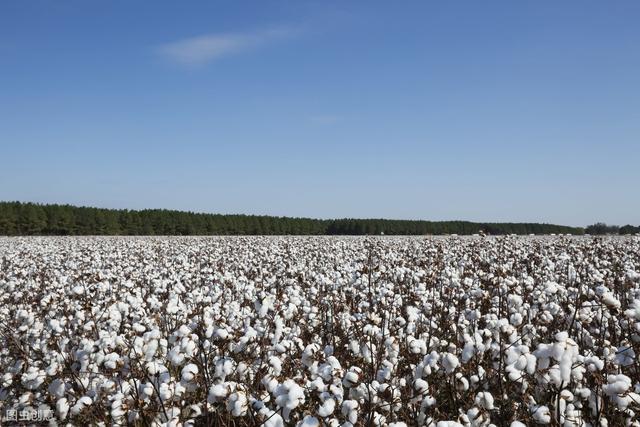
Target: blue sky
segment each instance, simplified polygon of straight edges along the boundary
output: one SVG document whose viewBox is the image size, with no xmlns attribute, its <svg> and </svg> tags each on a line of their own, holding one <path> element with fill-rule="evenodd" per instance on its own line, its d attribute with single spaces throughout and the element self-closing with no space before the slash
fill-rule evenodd
<svg viewBox="0 0 640 427">
<path fill-rule="evenodd" d="M 640 1 L 489 1 L 417 2 L 273 1 L 191 1 L 7 0 L 0 3 L 0 200 L 51 202 L 118 208 L 165 208 L 210 212 L 322 217 L 368 217 L 505 221 L 534 221 L 584 225 L 599 221 L 640 225 Z"/>
</svg>

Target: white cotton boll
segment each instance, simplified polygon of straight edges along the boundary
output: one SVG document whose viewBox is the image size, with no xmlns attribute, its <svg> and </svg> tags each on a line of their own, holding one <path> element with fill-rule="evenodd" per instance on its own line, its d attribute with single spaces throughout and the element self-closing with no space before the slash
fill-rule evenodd
<svg viewBox="0 0 640 427">
<path fill-rule="evenodd" d="M 455 377 L 456 377 L 456 389 L 460 392 L 464 392 L 468 390 L 469 388 L 469 382 L 462 374 L 458 372 Z"/>
<path fill-rule="evenodd" d="M 149 397 L 153 395 L 154 391 L 153 385 L 149 383 L 145 383 L 144 385 L 141 385 L 141 394 L 143 394 L 145 396 L 149 396 Z"/>
<path fill-rule="evenodd" d="M 388 424 L 389 427 L 407 427 L 407 424 L 403 422 L 393 422 Z"/>
<path fill-rule="evenodd" d="M 436 427 L 464 427 L 464 425 L 455 421 L 438 421 L 436 425 Z"/>
<path fill-rule="evenodd" d="M 137 322 L 132 325 L 132 329 L 136 332 L 138 333 L 142 333 L 146 331 L 146 327 L 143 325 Z"/>
<path fill-rule="evenodd" d="M 48 323 L 52 331 L 58 334 L 62 333 L 64 330 L 60 323 L 57 319 L 50 319 Z"/>
<path fill-rule="evenodd" d="M 39 386 L 43 384 L 46 377 L 45 373 L 37 368 L 32 366 L 27 369 L 27 371 L 21 375 L 21 382 L 27 389 L 32 390 L 36 390 Z"/>
<path fill-rule="evenodd" d="M 298 385 L 295 381 L 289 379 L 276 388 L 275 394 L 277 395 L 275 402 L 279 407 L 284 408 L 283 414 L 285 420 L 289 420 L 289 412 L 305 402 L 305 398 L 304 389 Z"/>
<path fill-rule="evenodd" d="M 56 397 L 60 398 L 64 396 L 66 387 L 64 381 L 63 381 L 59 379 L 54 379 L 51 383 L 48 388 L 49 393 L 53 396 Z"/>
<path fill-rule="evenodd" d="M 304 417 L 304 419 L 297 424 L 297 427 L 318 427 L 320 426 L 320 422 L 316 417 L 309 415 L 308 415 Z"/>
<path fill-rule="evenodd" d="M 175 366 L 179 366 L 183 363 L 185 359 L 185 355 L 183 354 L 182 353 L 179 346 L 175 346 L 168 352 L 167 357 L 171 363 Z"/>
<path fill-rule="evenodd" d="M 104 366 L 108 369 L 112 369 L 113 370 L 117 368 L 117 364 L 120 359 L 120 358 L 119 354 L 113 352 L 106 355 L 103 362 Z"/>
<path fill-rule="evenodd" d="M 569 337 L 569 336 L 567 331 L 556 332 L 555 337 L 556 341 L 562 343 L 566 342 Z"/>
<path fill-rule="evenodd" d="M 342 415 L 347 418 L 350 423 L 355 425 L 357 421 L 358 417 L 358 412 L 357 410 L 359 406 L 357 401 L 353 400 L 345 400 L 342 404 Z"/>
<path fill-rule="evenodd" d="M 605 292 L 602 296 L 602 300 L 604 304 L 611 308 L 615 309 L 620 308 L 621 304 L 619 300 L 615 298 L 615 296 L 610 292 Z"/>
<path fill-rule="evenodd" d="M 279 358 L 275 356 L 271 356 L 269 359 L 269 363 L 271 367 L 273 375 L 278 376 L 279 376 L 282 371 L 282 362 Z"/>
<path fill-rule="evenodd" d="M 173 395 L 171 388 L 168 383 L 161 383 L 158 392 L 159 396 L 162 401 L 168 401 Z"/>
<path fill-rule="evenodd" d="M 324 418 L 329 416 L 334 413 L 336 402 L 333 398 L 327 398 L 318 409 L 318 415 Z"/>
<path fill-rule="evenodd" d="M 181 377 L 183 381 L 188 382 L 192 381 L 198 373 L 198 369 L 197 365 L 193 364 L 189 364 L 184 367 L 183 368 L 181 372 Z"/>
<path fill-rule="evenodd" d="M 549 424 L 551 421 L 551 412 L 547 406 L 541 405 L 543 406 L 534 406 L 532 409 L 532 416 L 535 421 L 540 424 Z"/>
<path fill-rule="evenodd" d="M 90 406 L 93 402 L 91 398 L 87 396 L 82 396 L 71 408 L 71 414 L 73 415 L 77 415 L 83 411 L 86 407 Z"/>
<path fill-rule="evenodd" d="M 229 334 L 227 330 L 222 328 L 217 328 L 214 333 L 214 337 L 215 337 L 221 340 L 226 340 L 229 336 Z"/>
<path fill-rule="evenodd" d="M 445 353 L 444 358 L 443 356 L 442 364 L 445 369 L 446 373 L 449 374 L 453 372 L 459 365 L 460 363 L 457 357 L 454 355 L 450 353 Z"/>
<path fill-rule="evenodd" d="M 210 387 L 208 395 L 208 403 L 214 403 L 222 401 L 227 395 L 229 391 L 225 385 L 221 384 L 217 384 Z"/>
<path fill-rule="evenodd" d="M 254 410 L 257 410 L 259 416 L 258 419 L 262 421 L 260 425 L 264 427 L 283 427 L 285 426 L 283 418 L 276 412 L 272 410 L 265 406 L 263 402 L 258 400 L 252 404 Z"/>
<path fill-rule="evenodd" d="M 480 392 L 475 396 L 475 401 L 476 405 L 485 409 L 490 410 L 494 409 L 494 399 L 491 393 L 487 392 Z"/>
<path fill-rule="evenodd" d="M 359 377 L 357 373 L 352 371 L 348 371 L 345 375 L 342 381 L 343 386 L 348 387 L 352 387 L 356 386 L 359 380 Z"/>
<path fill-rule="evenodd" d="M 153 358 L 158 348 L 158 340 L 154 339 L 153 339 L 147 343 L 143 346 L 143 351 L 145 358 L 147 361 L 151 361 Z"/>
<path fill-rule="evenodd" d="M 80 295 L 84 294 L 85 289 L 84 288 L 82 285 L 77 285 L 72 288 L 72 292 L 76 295 Z"/>
<path fill-rule="evenodd" d="M 63 420 L 66 419 L 69 409 L 69 404 L 66 398 L 62 398 L 58 399 L 56 403 L 56 409 L 59 419 Z"/>
<path fill-rule="evenodd" d="M 414 390 L 415 390 L 417 394 L 423 394 L 427 392 L 429 388 L 428 382 L 422 379 L 416 379 L 414 382 Z"/>
<path fill-rule="evenodd" d="M 632 384 L 631 379 L 627 376 L 623 374 L 617 375 L 608 375 L 607 380 L 608 384 L 603 386 L 604 393 L 610 396 L 616 395 L 624 393 L 631 388 Z"/>
<path fill-rule="evenodd" d="M 461 354 L 462 363 L 466 363 L 469 362 L 474 355 L 475 353 L 475 346 L 473 341 L 466 341 Z"/>
<path fill-rule="evenodd" d="M 521 313 L 515 313 L 510 316 L 510 322 L 513 326 L 517 326 L 521 325 L 523 321 L 523 317 Z"/>
<path fill-rule="evenodd" d="M 237 417 L 241 417 L 247 414 L 248 408 L 248 402 L 246 394 L 244 392 L 240 391 L 231 394 L 227 401 L 227 410 L 231 412 L 233 416 Z"/>
<path fill-rule="evenodd" d="M 626 316 L 632 319 L 636 319 L 640 320 L 640 300 L 636 299 L 630 304 L 629 309 L 625 310 L 625 316 Z"/>
<path fill-rule="evenodd" d="M 615 362 L 620 366 L 629 366 L 634 364 L 636 360 L 636 355 L 634 350 L 632 346 L 626 346 L 618 347 L 615 357 Z"/>
<path fill-rule="evenodd" d="M 525 427 L 527 426 L 523 423 L 519 421 L 513 421 L 510 425 L 510 427 Z"/>
</svg>

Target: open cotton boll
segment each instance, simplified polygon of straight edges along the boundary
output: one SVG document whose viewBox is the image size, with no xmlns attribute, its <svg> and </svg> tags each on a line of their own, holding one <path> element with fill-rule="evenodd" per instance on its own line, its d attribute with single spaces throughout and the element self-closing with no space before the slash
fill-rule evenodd
<svg viewBox="0 0 640 427">
<path fill-rule="evenodd" d="M 104 359 L 103 363 L 105 367 L 112 370 L 117 368 L 118 360 L 119 362 L 120 358 L 119 354 L 115 353 L 111 353 L 107 354 Z"/>
<path fill-rule="evenodd" d="M 241 417 L 246 415 L 248 411 L 248 400 L 245 391 L 237 391 L 228 396 L 226 408 L 233 416 L 237 417 Z"/>
<path fill-rule="evenodd" d="M 620 308 L 621 304 L 619 300 L 610 292 L 606 292 L 601 296 L 603 303 L 609 307 L 616 309 Z"/>
<path fill-rule="evenodd" d="M 210 387 L 208 394 L 208 402 L 213 403 L 220 402 L 228 395 L 229 391 L 228 387 L 223 384 L 218 384 Z"/>
<path fill-rule="evenodd" d="M 84 286 L 80 285 L 77 285 L 72 288 L 72 293 L 76 295 L 83 295 L 85 291 Z"/>
<path fill-rule="evenodd" d="M 284 409 L 283 414 L 285 420 L 289 420 L 289 412 L 305 402 L 305 398 L 304 389 L 298 385 L 295 381 L 289 379 L 277 387 L 275 392 L 276 396 L 276 400 L 275 401 L 278 406 Z"/>
<path fill-rule="evenodd" d="M 48 323 L 52 331 L 58 334 L 62 333 L 64 330 L 64 329 L 58 319 L 50 319 Z"/>
<path fill-rule="evenodd" d="M 27 369 L 27 371 L 21 375 L 21 382 L 26 388 L 30 390 L 34 390 L 44 383 L 46 376 L 45 372 L 40 370 L 33 366 L 32 366 Z"/>
<path fill-rule="evenodd" d="M 494 409 L 494 399 L 490 392 L 480 392 L 476 395 L 475 400 L 475 402 L 478 406 L 487 410 L 490 410 Z"/>
<path fill-rule="evenodd" d="M 320 426 L 320 422 L 316 417 L 309 415 L 308 415 L 304 417 L 304 419 L 297 424 L 297 427 L 318 427 Z"/>
<path fill-rule="evenodd" d="M 358 417 L 358 411 L 359 405 L 357 401 L 353 400 L 344 400 L 342 404 L 342 415 L 347 418 L 350 423 L 355 425 L 357 421 Z"/>
<path fill-rule="evenodd" d="M 608 375 L 607 380 L 608 384 L 604 385 L 603 388 L 604 393 L 610 396 L 616 395 L 624 393 L 631 388 L 632 384 L 631 379 L 627 376 L 623 374 L 617 375 Z"/>
<path fill-rule="evenodd" d="M 513 421 L 510 425 L 510 427 L 528 427 L 525 424 L 519 421 Z"/>
<path fill-rule="evenodd" d="M 428 382 L 422 379 L 416 379 L 414 382 L 414 390 L 415 390 L 417 394 L 423 394 L 427 392 L 428 392 L 429 388 Z"/>
<path fill-rule="evenodd" d="M 185 359 L 185 355 L 181 352 L 181 350 L 179 346 L 175 346 L 168 352 L 167 357 L 171 363 L 175 366 L 179 366 L 183 363 Z"/>
<path fill-rule="evenodd" d="M 531 411 L 533 419 L 540 424 L 549 424 L 551 421 L 551 413 L 548 407 L 543 405 L 537 405 L 532 407 Z"/>
<path fill-rule="evenodd" d="M 198 366 L 192 363 L 187 365 L 182 369 L 181 373 L 181 377 L 183 381 L 188 382 L 192 381 L 198 373 Z"/>
<path fill-rule="evenodd" d="M 66 388 L 65 382 L 60 379 L 56 378 L 56 379 L 52 381 L 48 388 L 49 393 L 53 396 L 56 397 L 61 398 L 64 396 Z"/>
<path fill-rule="evenodd" d="M 67 415 L 69 411 L 69 404 L 66 398 L 62 398 L 58 399 L 56 403 L 56 411 L 58 415 L 58 418 L 62 420 L 66 419 Z"/>
<path fill-rule="evenodd" d="M 442 364 L 445 369 L 445 372 L 448 374 L 452 373 L 460 364 L 458 358 L 454 355 L 450 353 L 445 353 L 442 360 Z"/>
<path fill-rule="evenodd" d="M 617 351 L 615 355 L 615 362 L 620 366 L 628 366 L 633 365 L 636 361 L 636 355 L 632 345 L 626 345 L 624 346 L 618 347 Z"/>
<path fill-rule="evenodd" d="M 282 363 L 281 359 L 275 356 L 271 356 L 269 359 L 269 363 L 273 375 L 278 376 L 281 374 L 282 370 Z"/>
<path fill-rule="evenodd" d="M 342 384 L 346 387 L 352 387 L 356 386 L 359 380 L 359 377 L 357 373 L 353 371 L 348 371 L 345 375 L 342 381 Z"/>
<path fill-rule="evenodd" d="M 319 407 L 317 412 L 319 416 L 324 418 L 329 416 L 334 413 L 336 402 L 333 398 L 327 398 Z"/>
<path fill-rule="evenodd" d="M 82 396 L 71 408 L 71 414 L 73 415 L 77 415 L 93 403 L 92 399 L 90 397 L 86 396 Z"/>
</svg>

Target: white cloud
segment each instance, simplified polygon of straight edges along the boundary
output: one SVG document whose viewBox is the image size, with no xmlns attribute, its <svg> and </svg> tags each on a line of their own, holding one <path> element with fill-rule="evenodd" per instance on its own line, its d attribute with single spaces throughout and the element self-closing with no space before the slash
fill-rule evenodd
<svg viewBox="0 0 640 427">
<path fill-rule="evenodd" d="M 190 66 L 199 66 L 216 60 L 224 56 L 229 55 L 250 49 L 261 45 L 270 42 L 290 36 L 294 31 L 284 28 L 277 28 L 264 31 L 249 33 L 209 34 L 180 40 L 162 45 L 158 48 L 158 52 L 165 57 L 173 62 L 183 65 Z"/>
</svg>

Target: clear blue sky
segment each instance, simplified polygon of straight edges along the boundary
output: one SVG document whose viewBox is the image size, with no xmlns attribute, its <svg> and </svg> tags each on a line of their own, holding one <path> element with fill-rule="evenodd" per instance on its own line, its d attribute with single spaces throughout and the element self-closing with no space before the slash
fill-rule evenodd
<svg viewBox="0 0 640 427">
<path fill-rule="evenodd" d="M 246 213 L 320 217 L 369 217 L 506 221 L 540 221 L 582 226 L 597 221 L 640 224 L 640 11 L 639 1 L 356 1 L 209 1 L 3 0 L 0 11 L 0 200 L 51 202 L 119 208 L 164 208 L 226 213 Z"/>
</svg>

